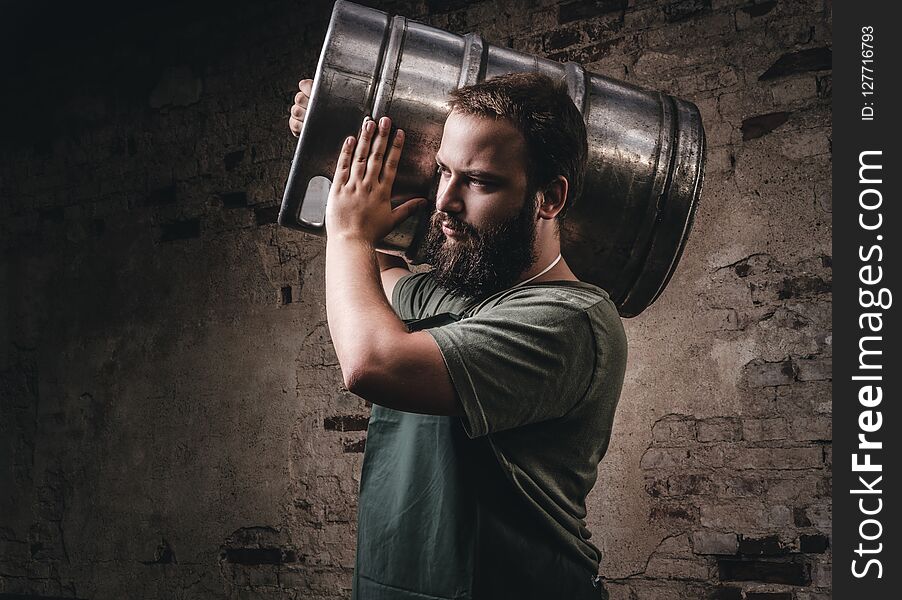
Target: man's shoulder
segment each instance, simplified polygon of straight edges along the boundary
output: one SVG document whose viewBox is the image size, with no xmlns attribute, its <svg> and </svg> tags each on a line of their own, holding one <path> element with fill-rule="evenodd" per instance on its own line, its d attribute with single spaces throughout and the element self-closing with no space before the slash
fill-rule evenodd
<svg viewBox="0 0 902 600">
<path fill-rule="evenodd" d="M 538 315 L 541 320 L 549 319 L 558 320 L 580 318 L 586 322 L 604 322 L 620 325 L 618 310 L 605 289 L 583 281 L 550 281 L 512 287 L 483 298 L 469 298 L 455 294 L 441 287 L 430 271 L 409 274 L 399 280 L 395 289 L 395 306 L 401 305 L 417 318 L 428 316 L 437 311 L 448 311 L 455 312 L 464 317 L 481 317 L 521 315 Z"/>
<path fill-rule="evenodd" d="M 485 299 L 477 308 L 477 312 L 488 311 L 502 307 L 508 308 L 519 307 L 525 310 L 548 310 L 562 312 L 591 312 L 619 319 L 616 308 L 608 293 L 603 289 L 595 285 L 581 281 L 552 281 L 537 283 L 505 290 Z"/>
<path fill-rule="evenodd" d="M 508 290 L 499 294 L 474 313 L 490 318 L 494 315 L 504 319 L 538 326 L 549 335 L 567 337 L 575 344 L 578 340 L 593 339 L 596 347 L 603 348 L 608 352 L 626 352 L 626 337 L 621 318 L 613 301 L 605 290 L 595 285 L 580 281 L 550 281 Z"/>
<path fill-rule="evenodd" d="M 392 305 L 401 318 L 424 318 L 440 312 L 453 312 L 461 315 L 473 304 L 472 300 L 455 294 L 441 287 L 435 279 L 431 270 L 430 271 L 414 272 L 401 278 L 396 282 L 393 293 Z"/>
</svg>

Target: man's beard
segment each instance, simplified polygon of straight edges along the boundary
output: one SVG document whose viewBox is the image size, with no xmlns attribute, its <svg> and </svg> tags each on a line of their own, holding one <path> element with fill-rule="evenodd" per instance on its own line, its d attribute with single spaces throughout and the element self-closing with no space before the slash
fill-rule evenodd
<svg viewBox="0 0 902 600">
<path fill-rule="evenodd" d="M 448 290 L 469 297 L 485 296 L 511 287 L 537 259 L 535 244 L 536 235 L 535 194 L 526 196 L 520 213 L 506 221 L 483 229 L 478 229 L 459 220 L 451 214 L 438 211 L 433 213 L 423 245 L 426 261 L 433 266 L 433 275 L 439 285 Z M 442 230 L 443 223 L 452 230 L 463 232 L 464 236 L 452 241 L 448 240 Z"/>
</svg>

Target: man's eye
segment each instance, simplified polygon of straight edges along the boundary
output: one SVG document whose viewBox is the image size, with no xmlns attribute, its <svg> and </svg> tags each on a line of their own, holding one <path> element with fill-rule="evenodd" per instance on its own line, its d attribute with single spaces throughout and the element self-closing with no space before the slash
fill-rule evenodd
<svg viewBox="0 0 902 600">
<path fill-rule="evenodd" d="M 451 172 L 445 168 L 441 166 L 437 166 L 436 168 L 438 173 L 444 176 L 448 175 Z"/>
</svg>

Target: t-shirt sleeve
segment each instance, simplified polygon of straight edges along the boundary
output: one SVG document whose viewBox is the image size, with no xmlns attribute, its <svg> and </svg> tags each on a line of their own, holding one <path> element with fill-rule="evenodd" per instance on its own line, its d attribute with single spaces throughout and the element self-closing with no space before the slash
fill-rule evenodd
<svg viewBox="0 0 902 600">
<path fill-rule="evenodd" d="M 438 344 L 465 413 L 464 426 L 469 436 L 474 437 L 563 416 L 586 394 L 595 366 L 595 341 L 590 320 L 585 310 L 562 299 L 558 302 L 540 301 L 526 295 L 509 299 L 496 307 L 455 323 L 428 330 Z"/>
<path fill-rule="evenodd" d="M 428 277 L 428 273 L 411 273 L 400 278 L 395 284 L 392 295 L 392 306 L 400 319 L 415 319 L 420 318 L 425 304 L 435 287 L 431 277 Z"/>
<path fill-rule="evenodd" d="M 399 318 L 404 319 L 414 318 L 418 308 L 417 295 L 418 288 L 422 286 L 423 282 L 422 274 L 412 273 L 400 278 L 395 284 L 392 294 L 392 306 Z"/>
</svg>

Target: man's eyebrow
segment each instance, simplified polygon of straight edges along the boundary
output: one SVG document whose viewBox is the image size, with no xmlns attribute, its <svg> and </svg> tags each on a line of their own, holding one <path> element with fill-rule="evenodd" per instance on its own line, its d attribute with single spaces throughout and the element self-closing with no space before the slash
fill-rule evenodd
<svg viewBox="0 0 902 600">
<path fill-rule="evenodd" d="M 489 179 L 499 181 L 504 181 L 507 179 L 503 175 L 487 171 L 476 169 L 464 170 L 460 173 L 462 173 L 468 177 L 473 178 Z M 437 155 L 435 159 L 437 165 L 444 168 L 444 164 Z"/>
</svg>

